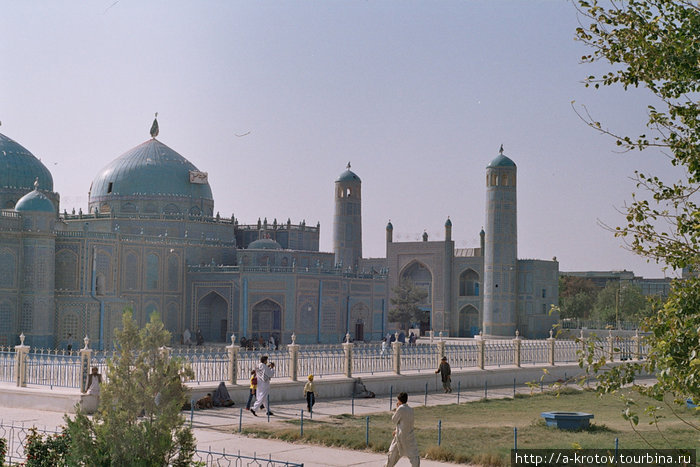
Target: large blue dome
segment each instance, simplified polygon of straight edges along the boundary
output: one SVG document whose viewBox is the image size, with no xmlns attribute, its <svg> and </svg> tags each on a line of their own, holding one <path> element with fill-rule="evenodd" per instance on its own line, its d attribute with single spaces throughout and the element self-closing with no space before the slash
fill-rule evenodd
<svg viewBox="0 0 700 467">
<path fill-rule="evenodd" d="M 172 149 L 154 138 L 126 152 L 102 169 L 92 183 L 89 198 L 90 212 L 97 208 L 101 211 L 110 210 L 121 211 L 116 202 L 128 200 L 137 204 L 148 201 L 158 201 L 158 204 L 169 203 L 167 212 L 193 213 L 192 208 L 199 209 L 202 214 L 210 215 L 213 208 L 213 201 L 211 189 L 205 174 L 199 171 L 196 166 Z M 177 210 L 173 212 L 172 203 L 176 204 Z M 158 212 L 164 208 L 158 207 Z"/>
<path fill-rule="evenodd" d="M 40 188 L 49 192 L 53 191 L 53 180 L 50 172 L 34 155 L 21 145 L 15 141 L 0 133 L 0 188 L 5 188 L 18 189 L 30 191 L 34 189 L 34 182 L 38 179 Z"/>
</svg>

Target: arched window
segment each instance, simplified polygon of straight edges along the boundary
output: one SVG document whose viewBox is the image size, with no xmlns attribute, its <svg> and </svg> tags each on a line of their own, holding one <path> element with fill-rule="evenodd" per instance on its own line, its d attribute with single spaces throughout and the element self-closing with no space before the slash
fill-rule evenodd
<svg viewBox="0 0 700 467">
<path fill-rule="evenodd" d="M 123 282 L 127 290 L 137 290 L 139 287 L 139 259 L 136 253 L 128 252 L 126 257 L 124 270 L 123 271 Z"/>
<path fill-rule="evenodd" d="M 467 269 L 460 274 L 459 281 L 459 286 L 460 296 L 479 296 L 479 276 L 475 271 L 471 269 Z"/>
<path fill-rule="evenodd" d="M 148 255 L 146 261 L 146 289 L 150 290 L 154 290 L 159 288 L 159 258 L 156 254 L 152 253 Z"/>
<path fill-rule="evenodd" d="M 67 249 L 62 249 L 57 252 L 56 256 L 55 287 L 58 289 L 69 290 L 73 290 L 77 289 L 77 254 Z"/>
<path fill-rule="evenodd" d="M 177 255 L 172 255 L 168 257 L 167 270 L 167 287 L 169 291 L 179 291 L 179 259 Z"/>
<path fill-rule="evenodd" d="M 0 335 L 4 334 L 8 334 L 12 333 L 12 303 L 8 300 L 3 300 L 0 304 Z"/>
</svg>

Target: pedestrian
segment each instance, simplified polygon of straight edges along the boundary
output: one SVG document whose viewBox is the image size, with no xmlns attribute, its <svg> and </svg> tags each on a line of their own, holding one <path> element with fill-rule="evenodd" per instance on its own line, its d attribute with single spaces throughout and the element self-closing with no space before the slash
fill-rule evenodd
<svg viewBox="0 0 700 467">
<path fill-rule="evenodd" d="M 183 333 L 183 344 L 188 346 L 192 345 L 191 335 L 191 331 L 187 327 Z"/>
<path fill-rule="evenodd" d="M 270 350 L 274 350 L 276 349 L 276 345 L 274 336 L 271 334 L 269 337 L 268 347 Z"/>
<path fill-rule="evenodd" d="M 381 348 L 381 356 L 383 356 L 386 354 L 387 350 L 387 339 L 385 338 L 382 339 Z"/>
<path fill-rule="evenodd" d="M 444 391 L 446 393 L 452 392 L 451 385 L 451 369 L 446 357 L 443 356 L 440 363 L 438 368 L 434 373 L 440 373 Z"/>
<path fill-rule="evenodd" d="M 260 362 L 256 369 L 257 382 L 256 401 L 250 410 L 253 415 L 257 416 L 256 412 L 265 402 L 270 390 L 270 379 L 274 376 L 275 372 L 274 368 L 275 366 L 273 362 L 268 363 L 268 356 L 265 355 L 260 358 Z M 273 415 L 268 404 L 267 409 L 267 415 Z"/>
<path fill-rule="evenodd" d="M 68 333 L 67 340 L 66 350 L 70 352 L 72 351 L 74 343 L 74 341 L 71 333 Z"/>
<path fill-rule="evenodd" d="M 246 410 L 251 410 L 251 404 L 256 397 L 257 385 L 258 383 L 255 369 L 253 369 L 250 376 L 249 397 L 246 406 Z"/>
<path fill-rule="evenodd" d="M 307 402 L 308 411 L 310 414 L 315 403 L 315 388 L 313 382 L 314 378 L 313 374 L 310 374 L 306 383 L 304 387 L 304 396 Z"/>
<path fill-rule="evenodd" d="M 397 397 L 397 401 L 395 413 L 392 417 L 392 421 L 396 426 L 393 434 L 393 438 L 389 449 L 387 462 L 384 467 L 391 467 L 395 465 L 401 457 L 408 457 L 412 467 L 416 467 L 420 465 L 420 457 L 414 432 L 414 412 L 412 408 L 407 405 L 408 396 L 406 392 L 401 392 Z"/>
<path fill-rule="evenodd" d="M 201 346 L 204 342 L 204 338 L 202 334 L 200 329 L 198 328 L 196 332 L 196 344 L 197 346 Z"/>
</svg>

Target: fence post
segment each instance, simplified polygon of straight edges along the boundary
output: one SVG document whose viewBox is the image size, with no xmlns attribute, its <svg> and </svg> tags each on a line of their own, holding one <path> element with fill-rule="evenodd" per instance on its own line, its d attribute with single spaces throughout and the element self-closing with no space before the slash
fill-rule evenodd
<svg viewBox="0 0 700 467">
<path fill-rule="evenodd" d="M 550 337 L 547 340 L 549 346 L 548 351 L 548 357 L 549 365 L 554 366 L 555 364 L 555 344 L 556 340 L 553 336 L 553 330 L 551 329 L 550 328 L 549 333 Z"/>
<path fill-rule="evenodd" d="M 237 383 L 238 361 L 240 346 L 235 344 L 235 340 L 236 336 L 232 332 L 231 337 L 231 345 L 226 347 L 228 354 L 228 364 L 229 380 L 230 384 L 234 385 Z"/>
<path fill-rule="evenodd" d="M 299 346 L 296 342 L 296 335 L 293 333 L 291 337 L 291 344 L 287 346 L 290 358 L 290 376 L 293 382 L 298 380 L 298 354 Z"/>
<path fill-rule="evenodd" d="M 632 338 L 632 340 L 634 348 L 635 359 L 637 360 L 641 360 L 642 358 L 642 351 L 641 338 L 639 335 L 638 330 L 639 329 L 635 330 L 635 334 Z"/>
<path fill-rule="evenodd" d="M 24 345 L 25 337 L 23 333 L 20 336 L 20 345 L 15 346 L 15 373 L 16 385 L 19 387 L 26 387 L 26 365 L 27 355 L 29 351 L 29 346 Z"/>
<path fill-rule="evenodd" d="M 350 335 L 348 332 L 345 337 L 347 341 L 342 344 L 344 350 L 345 358 L 345 373 L 344 371 L 346 377 L 351 378 L 352 376 L 352 349 L 353 345 L 350 341 Z"/>
<path fill-rule="evenodd" d="M 88 347 L 89 343 L 89 339 L 87 334 L 84 339 L 84 347 L 79 351 L 80 361 L 80 389 L 81 393 L 86 393 L 88 388 L 87 384 L 90 371 L 91 358 L 92 350 Z"/>
<path fill-rule="evenodd" d="M 478 367 L 483 370 L 485 366 L 485 342 L 483 338 L 482 331 L 476 338 L 476 341 L 478 353 L 477 359 L 478 361 Z"/>
<path fill-rule="evenodd" d="M 582 328 L 580 331 L 580 336 L 579 338 L 581 346 L 581 355 L 584 356 L 586 355 L 586 339 L 584 336 L 584 332 Z"/>
<path fill-rule="evenodd" d="M 440 339 L 438 342 L 438 356 L 437 354 L 438 359 L 437 363 L 435 366 L 436 368 L 440 366 L 440 363 L 445 355 L 445 342 L 442 338 L 442 333 L 440 333 Z"/>
<path fill-rule="evenodd" d="M 401 352 L 402 344 L 397 340 L 392 343 L 392 347 L 393 355 L 392 354 L 393 362 L 393 367 L 394 373 L 398 375 L 401 374 Z"/>
<path fill-rule="evenodd" d="M 612 335 L 612 331 L 613 330 L 609 329 L 609 334 L 607 338 L 608 344 L 609 361 L 614 361 L 614 338 Z"/>
<path fill-rule="evenodd" d="M 521 344 L 522 344 L 521 340 L 519 336 L 519 332 L 520 331 L 516 330 L 515 335 L 515 339 L 513 340 L 514 352 L 514 364 L 517 368 L 521 366 Z"/>
</svg>

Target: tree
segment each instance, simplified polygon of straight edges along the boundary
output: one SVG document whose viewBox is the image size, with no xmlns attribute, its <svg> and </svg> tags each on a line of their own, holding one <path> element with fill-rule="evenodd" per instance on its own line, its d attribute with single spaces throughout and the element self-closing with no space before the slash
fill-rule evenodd
<svg viewBox="0 0 700 467">
<path fill-rule="evenodd" d="M 596 299 L 599 290 L 591 280 L 582 277 L 572 276 L 561 276 L 559 280 L 559 307 L 561 314 L 561 318 L 569 318 L 588 319 Z"/>
<path fill-rule="evenodd" d="M 600 77 L 588 76 L 586 86 L 644 87 L 650 93 L 647 126 L 650 133 L 632 137 L 618 134 L 605 128 L 586 113 L 582 116 L 590 126 L 615 138 L 618 146 L 626 150 L 642 150 L 655 149 L 664 153 L 672 165 L 682 169 L 683 174 L 678 181 L 667 182 L 654 175 L 635 172 L 639 194 L 633 194 L 632 202 L 625 207 L 626 224 L 615 229 L 616 235 L 627 240 L 633 251 L 656 262 L 662 262 L 675 269 L 689 268 L 700 272 L 700 209 L 697 203 L 697 194 L 700 189 L 700 69 L 700 6 L 688 0 L 629 0 L 622 3 L 577 0 L 582 24 L 576 31 L 576 37 L 592 49 L 592 54 L 582 57 L 583 62 L 608 62 L 609 70 Z M 613 391 L 630 382 L 642 371 L 658 374 L 658 381 L 651 388 L 635 387 L 639 391 L 651 395 L 659 401 L 666 402 L 665 393 L 671 393 L 677 401 L 689 397 L 700 402 L 700 345 L 698 333 L 700 326 L 700 281 L 696 278 L 673 281 L 670 296 L 659 312 L 645 320 L 643 326 L 650 332 L 648 357 L 644 362 L 608 368 L 604 359 L 595 360 L 589 351 L 580 362 L 590 371 L 598 372 L 601 391 Z M 634 423 L 639 420 L 630 404 L 624 415 Z"/>
<path fill-rule="evenodd" d="M 642 293 L 641 289 L 637 286 L 629 284 L 622 284 L 615 282 L 609 282 L 604 289 L 599 292 L 594 303 L 592 317 L 597 320 L 606 322 L 627 321 L 637 321 L 641 318 L 649 314 L 648 309 L 651 303 Z"/>
<path fill-rule="evenodd" d="M 164 465 L 183 466 L 190 465 L 195 449 L 195 440 L 181 413 L 181 409 L 186 400 L 186 390 L 182 379 L 193 376 L 190 369 L 183 370 L 181 362 L 171 358 L 164 352 L 166 344 L 170 343 L 170 333 L 165 329 L 157 313 L 153 313 L 148 324 L 140 331 L 132 317 L 132 311 L 126 310 L 123 316 L 123 328 L 116 331 L 117 351 L 112 359 L 108 361 L 107 381 L 102 384 L 98 410 L 91 419 L 79 411 L 73 420 L 66 417 L 68 432 L 71 439 L 70 465 L 93 465 L 98 466 L 123 465 L 160 466 Z"/>
<path fill-rule="evenodd" d="M 429 312 L 421 309 L 419 305 L 429 295 L 423 288 L 417 287 L 411 280 L 405 279 L 400 281 L 399 285 L 391 290 L 395 296 L 390 299 L 390 303 L 395 307 L 389 311 L 388 319 L 392 321 L 401 323 L 403 329 L 408 329 L 411 322 L 429 321 Z"/>
</svg>

